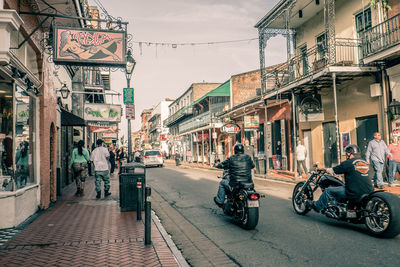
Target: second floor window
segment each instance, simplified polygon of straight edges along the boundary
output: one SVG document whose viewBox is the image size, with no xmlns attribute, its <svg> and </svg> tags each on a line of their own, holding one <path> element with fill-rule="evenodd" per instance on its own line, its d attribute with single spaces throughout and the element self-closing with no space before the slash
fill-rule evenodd
<svg viewBox="0 0 400 267">
<path fill-rule="evenodd" d="M 326 34 L 325 32 L 318 36 L 317 36 L 316 40 L 317 46 L 318 60 L 325 58 L 325 57 L 327 50 L 327 41 Z"/>
<path fill-rule="evenodd" d="M 371 16 L 371 9 L 369 8 L 359 13 L 355 16 L 355 21 L 357 34 L 372 27 Z"/>
</svg>

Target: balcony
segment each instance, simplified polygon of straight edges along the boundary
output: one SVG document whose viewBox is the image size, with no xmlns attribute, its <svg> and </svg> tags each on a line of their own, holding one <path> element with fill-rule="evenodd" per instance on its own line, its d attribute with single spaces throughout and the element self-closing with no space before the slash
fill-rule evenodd
<svg viewBox="0 0 400 267">
<path fill-rule="evenodd" d="M 208 111 L 203 113 L 202 113 L 197 116 L 190 119 L 181 123 L 179 126 L 179 133 L 184 133 L 193 130 L 209 125 L 211 122 L 211 115 L 210 111 Z"/>
<path fill-rule="evenodd" d="M 166 127 L 170 127 L 188 116 L 190 116 L 192 113 L 192 109 L 190 108 L 184 107 L 170 116 L 166 119 L 164 121 L 164 126 Z"/>
<path fill-rule="evenodd" d="M 264 74 L 264 78 L 266 81 L 266 91 L 269 92 L 318 73 L 329 66 L 359 66 L 359 53 L 361 45 L 359 41 L 354 39 L 337 38 L 335 41 L 335 50 L 336 54 L 335 61 L 331 63 L 328 63 L 328 52 L 326 46 L 318 45 L 298 54 L 285 63 L 280 65 Z"/>
<path fill-rule="evenodd" d="M 369 57 L 384 50 L 392 47 L 396 45 L 400 44 L 400 14 L 399 14 L 385 21 L 384 22 L 364 31 L 361 34 L 363 42 L 362 48 L 362 52 L 363 58 Z"/>
</svg>

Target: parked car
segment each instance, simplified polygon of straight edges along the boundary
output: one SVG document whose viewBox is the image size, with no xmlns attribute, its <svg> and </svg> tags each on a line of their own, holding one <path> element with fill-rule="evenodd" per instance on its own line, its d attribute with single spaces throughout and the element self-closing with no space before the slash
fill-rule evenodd
<svg viewBox="0 0 400 267">
<path fill-rule="evenodd" d="M 158 150 L 145 150 L 143 154 L 142 160 L 144 165 L 147 167 L 150 166 L 156 166 L 163 167 L 164 160 L 160 151 Z"/>
</svg>

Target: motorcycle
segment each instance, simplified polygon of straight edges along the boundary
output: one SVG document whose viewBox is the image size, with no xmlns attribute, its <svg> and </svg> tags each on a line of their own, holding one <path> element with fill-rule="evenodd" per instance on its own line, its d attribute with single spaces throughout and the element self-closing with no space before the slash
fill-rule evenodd
<svg viewBox="0 0 400 267">
<path fill-rule="evenodd" d="M 394 195 L 380 190 L 361 196 L 359 199 L 353 200 L 330 201 L 328 206 L 320 212 L 329 218 L 356 224 L 364 224 L 369 232 L 377 237 L 392 238 L 396 237 L 400 232 L 400 199 Z M 293 190 L 292 203 L 294 210 L 297 214 L 304 215 L 308 213 L 311 209 L 308 200 L 313 200 L 315 191 L 319 188 L 323 191 L 327 188 L 333 186 L 344 186 L 343 182 L 337 178 L 328 174 L 324 171 L 320 170 L 314 170 L 311 174 L 307 181 L 298 182 Z"/>
<path fill-rule="evenodd" d="M 255 228 L 258 223 L 259 215 L 259 198 L 266 196 L 260 194 L 255 191 L 253 183 L 245 182 L 239 182 L 238 186 L 231 188 L 227 191 L 226 196 L 226 200 L 222 208 L 224 213 L 225 214 L 233 218 L 235 222 L 245 229 L 250 230 Z M 223 176 L 218 176 L 218 178 L 227 179 L 228 172 L 224 170 Z"/>
</svg>

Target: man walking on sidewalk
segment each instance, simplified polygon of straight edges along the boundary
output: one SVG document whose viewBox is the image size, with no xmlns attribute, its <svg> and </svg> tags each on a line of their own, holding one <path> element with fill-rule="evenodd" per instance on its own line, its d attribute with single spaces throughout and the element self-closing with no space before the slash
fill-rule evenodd
<svg viewBox="0 0 400 267">
<path fill-rule="evenodd" d="M 392 155 L 389 151 L 388 148 L 383 140 L 381 140 L 381 134 L 377 131 L 374 135 L 374 139 L 369 142 L 366 153 L 366 160 L 369 164 L 372 160 L 372 164 L 375 171 L 374 180 L 374 187 L 379 189 L 383 189 L 383 177 L 382 172 L 383 174 L 384 167 L 386 160 L 385 155 L 388 155 L 391 159 Z"/>
<path fill-rule="evenodd" d="M 91 156 L 91 160 L 94 165 L 95 179 L 95 189 L 97 193 L 96 197 L 98 200 L 101 196 L 101 182 L 103 179 L 104 185 L 104 196 L 106 197 L 112 194 L 109 192 L 110 186 L 110 180 L 108 163 L 108 159 L 110 154 L 107 148 L 103 146 L 103 139 L 98 139 L 96 143 L 97 144 L 97 148 L 93 150 Z"/>
<path fill-rule="evenodd" d="M 297 146 L 296 149 L 297 170 L 300 176 L 302 176 L 302 172 L 301 167 L 306 175 L 307 175 L 307 169 L 305 160 L 306 160 L 307 155 L 307 151 L 305 147 L 305 146 L 302 145 L 301 140 L 298 140 Z"/>
</svg>

